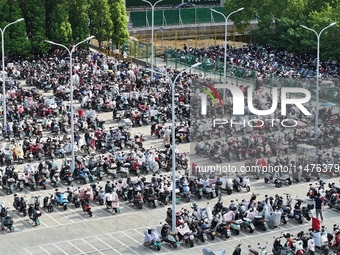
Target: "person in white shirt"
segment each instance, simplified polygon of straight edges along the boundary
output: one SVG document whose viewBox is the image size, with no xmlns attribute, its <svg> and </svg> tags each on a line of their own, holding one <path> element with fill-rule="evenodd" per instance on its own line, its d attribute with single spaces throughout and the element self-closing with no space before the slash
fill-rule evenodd
<svg viewBox="0 0 340 255">
<path fill-rule="evenodd" d="M 167 127 L 165 127 L 164 134 L 164 145 L 169 144 L 170 144 L 170 141 L 171 129 Z"/>
</svg>

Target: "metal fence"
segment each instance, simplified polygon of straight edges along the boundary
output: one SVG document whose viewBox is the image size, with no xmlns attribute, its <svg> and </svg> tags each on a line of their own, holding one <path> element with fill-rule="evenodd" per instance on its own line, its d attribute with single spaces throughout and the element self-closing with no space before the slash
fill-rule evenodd
<svg viewBox="0 0 340 255">
<path fill-rule="evenodd" d="M 222 0 L 189 0 L 185 2 L 193 3 L 197 5 L 219 5 L 221 1 Z M 127 8 L 134 7 L 150 7 L 149 4 L 144 2 L 140 0 L 126 0 L 126 6 Z M 174 7 L 183 2 L 182 0 L 164 0 L 156 5 L 159 6 L 170 6 Z"/>
<path fill-rule="evenodd" d="M 200 61 L 202 64 L 199 68 L 203 76 L 209 79 L 213 79 L 221 81 L 222 83 L 224 74 L 223 66 L 223 62 L 214 59 L 201 57 L 175 50 L 169 49 L 165 50 L 166 65 L 176 68 L 188 67 Z M 308 89 L 311 93 L 313 99 L 315 100 L 316 88 L 316 78 L 302 78 L 297 75 L 283 77 L 269 73 L 265 79 L 261 80 L 261 84 L 270 88 L 275 87 L 302 87 Z M 227 65 L 227 79 L 235 85 L 246 85 L 255 87 L 258 81 L 257 77 L 257 73 L 255 70 L 235 65 Z M 324 102 L 331 102 L 340 105 L 340 78 L 332 78 L 330 79 L 319 79 L 319 99 Z M 297 98 L 305 95 L 290 93 L 288 97 Z"/>
<path fill-rule="evenodd" d="M 177 25 L 193 24 L 210 23 L 214 23 L 225 22 L 224 18 L 220 15 L 211 11 L 210 8 L 189 8 L 185 9 L 161 10 L 154 10 L 154 26 L 158 26 Z M 146 11 L 130 12 L 130 21 L 131 27 L 150 27 L 152 23 L 152 10 L 144 10 Z M 223 7 L 218 7 L 213 8 L 223 13 L 225 12 Z"/>
</svg>

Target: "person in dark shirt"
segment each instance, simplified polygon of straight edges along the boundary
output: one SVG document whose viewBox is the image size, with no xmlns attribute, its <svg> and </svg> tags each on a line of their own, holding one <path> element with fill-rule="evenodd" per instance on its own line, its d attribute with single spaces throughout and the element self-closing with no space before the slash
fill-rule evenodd
<svg viewBox="0 0 340 255">
<path fill-rule="evenodd" d="M 314 200 L 315 204 L 316 216 L 318 219 L 320 215 L 321 222 L 323 222 L 323 216 L 322 212 L 324 209 L 324 205 L 323 201 L 320 197 L 320 194 L 317 194 Z"/>
</svg>

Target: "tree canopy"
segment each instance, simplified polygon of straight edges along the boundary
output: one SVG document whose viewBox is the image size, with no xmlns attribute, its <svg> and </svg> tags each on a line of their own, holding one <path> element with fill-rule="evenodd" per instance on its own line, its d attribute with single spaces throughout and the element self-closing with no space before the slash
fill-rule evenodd
<svg viewBox="0 0 340 255">
<path fill-rule="evenodd" d="M 331 1 L 303 0 L 283 0 L 279 1 L 267 0 L 255 0 L 251 1 L 241 0 L 227 0 L 225 4 L 226 15 L 239 8 L 244 7 L 243 11 L 233 14 L 230 18 L 240 30 L 245 28 L 251 20 L 257 19 L 259 29 L 251 32 L 254 43 L 262 45 L 269 45 L 280 50 L 286 50 L 295 54 L 309 54 L 316 55 L 317 42 L 317 38 L 315 33 L 300 26 L 303 25 L 314 30 L 318 33 L 325 27 L 334 22 L 338 24 L 325 30 L 320 37 L 320 50 L 321 58 L 327 61 L 340 59 L 340 49 L 335 45 L 339 43 L 340 22 L 340 17 L 338 14 L 340 10 L 340 1 Z"/>
<path fill-rule="evenodd" d="M 83 40 L 89 36 L 94 35 L 101 45 L 102 41 L 110 39 L 115 43 L 123 43 L 127 42 L 129 35 L 127 29 L 127 21 L 124 0 L 101 0 L 99 1 L 89 0 L 0 0 L 0 29 L 23 17 L 24 21 L 18 22 L 7 27 L 4 34 L 5 52 L 20 55 L 31 53 L 45 53 L 54 46 L 45 42 L 45 40 L 50 40 L 63 45 L 69 46 Z"/>
</svg>

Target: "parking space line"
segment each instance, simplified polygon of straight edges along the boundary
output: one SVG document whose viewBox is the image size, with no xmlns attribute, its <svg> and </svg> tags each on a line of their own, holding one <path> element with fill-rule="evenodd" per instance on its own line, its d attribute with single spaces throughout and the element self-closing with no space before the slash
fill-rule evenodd
<svg viewBox="0 0 340 255">
<path fill-rule="evenodd" d="M 15 212 L 11 212 L 12 218 L 14 218 L 18 219 L 26 225 L 33 228 L 32 224 L 31 224 L 24 219 L 26 218 L 22 218 L 18 216 Z"/>
<path fill-rule="evenodd" d="M 110 245 L 106 243 L 97 236 L 93 237 L 95 238 L 99 241 L 104 244 L 109 248 L 113 249 L 114 248 Z"/>
<path fill-rule="evenodd" d="M 116 249 L 112 247 L 110 248 L 116 253 L 114 254 L 124 255 L 126 255 L 120 252 Z"/>
<path fill-rule="evenodd" d="M 82 254 L 84 254 L 84 251 L 83 251 L 71 242 L 69 241 L 66 242 L 75 248 Z"/>
<path fill-rule="evenodd" d="M 28 250 L 28 248 L 24 248 L 25 252 L 29 255 L 35 255 L 33 253 Z"/>
<path fill-rule="evenodd" d="M 215 236 L 215 240 L 217 240 L 221 242 L 224 242 L 229 239 L 223 239 L 219 237 Z"/>
<path fill-rule="evenodd" d="M 86 242 L 83 238 L 79 239 L 82 241 L 87 245 L 93 248 L 95 252 L 97 252 L 101 254 L 105 254 L 98 249 L 88 242 Z"/>
<path fill-rule="evenodd" d="M 78 222 L 71 219 L 71 218 L 64 214 L 62 213 L 66 211 L 65 210 L 63 211 L 59 210 L 55 205 L 54 210 L 55 210 L 65 218 L 67 219 L 73 223 L 77 223 Z M 82 220 L 84 217 L 84 216 L 77 212 L 73 210 L 68 206 L 67 209 L 68 210 L 72 212 L 76 215 L 78 215 Z"/>
<path fill-rule="evenodd" d="M 60 248 L 54 243 L 49 243 L 51 244 L 59 250 L 66 255 L 68 255 L 68 253 L 67 253 Z M 62 243 L 61 241 L 60 243 Z M 63 242 L 64 242 L 64 241 L 63 240 Z"/>
<path fill-rule="evenodd" d="M 116 238 L 110 234 L 107 235 L 110 236 L 110 237 L 118 242 L 126 248 L 132 252 L 137 255 L 139 255 L 139 253 L 130 248 L 130 247 Z"/>
<path fill-rule="evenodd" d="M 52 255 L 52 254 L 48 252 L 48 251 L 41 246 L 38 247 L 46 253 L 46 254 L 51 255 Z"/>
<path fill-rule="evenodd" d="M 105 210 L 101 207 L 92 201 L 91 204 L 93 204 L 95 208 L 97 208 L 101 211 L 105 213 L 106 215 L 111 216 L 112 216 L 112 214 Z"/>
<path fill-rule="evenodd" d="M 62 224 L 51 216 L 48 214 L 51 214 L 47 211 L 45 211 L 44 215 L 45 215 L 50 218 L 50 219 L 56 223 L 60 226 L 62 225 L 64 224 Z"/>
<path fill-rule="evenodd" d="M 5 194 L 2 190 L 0 190 L 0 194 L 4 195 L 2 196 L 7 196 L 6 192 Z"/>
<path fill-rule="evenodd" d="M 123 232 L 122 235 L 123 235 L 130 239 L 141 246 L 147 248 L 149 248 L 150 252 L 154 253 L 152 254 L 158 254 L 154 251 L 152 251 L 154 250 L 148 247 L 146 247 L 142 244 L 144 243 L 142 243 L 129 236 Z"/>
</svg>

